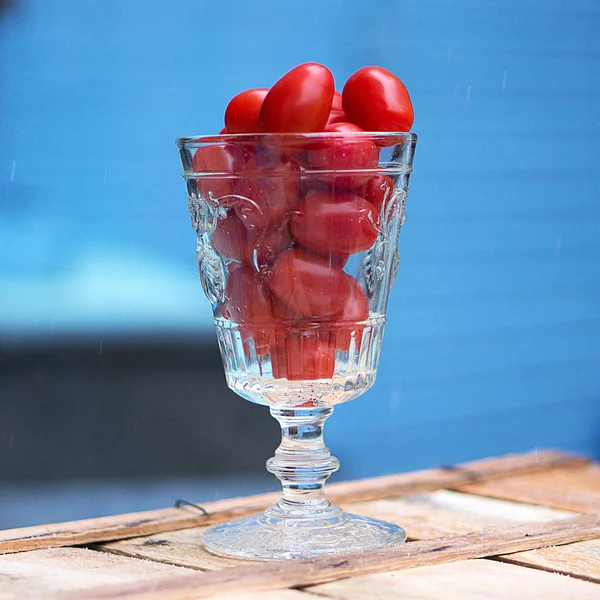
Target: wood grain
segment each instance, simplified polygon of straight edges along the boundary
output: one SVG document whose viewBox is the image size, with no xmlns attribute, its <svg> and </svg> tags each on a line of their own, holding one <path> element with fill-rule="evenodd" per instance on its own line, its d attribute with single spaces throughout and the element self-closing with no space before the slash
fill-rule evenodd
<svg viewBox="0 0 600 600">
<path fill-rule="evenodd" d="M 262 511 L 279 498 L 279 492 L 218 501 L 202 504 L 209 514 L 205 516 L 191 508 L 171 508 L 57 524 L 0 531 L 0 554 L 123 539 L 219 523 Z M 547 451 L 474 461 L 455 468 L 443 468 L 328 485 L 328 496 L 334 502 L 363 501 L 449 487 L 456 487 L 467 482 L 481 481 L 507 474 L 529 473 L 560 465 L 585 465 L 588 460 L 556 451 Z"/>
<path fill-rule="evenodd" d="M 411 540 L 435 538 L 513 524 L 539 523 L 574 516 L 573 513 L 466 494 L 452 491 L 440 490 L 434 492 L 415 494 L 400 498 L 373 500 L 368 502 L 341 504 L 345 511 L 388 521 L 404 527 Z M 184 566 L 200 570 L 216 570 L 238 565 L 241 561 L 216 556 L 204 549 L 201 538 L 203 528 L 195 528 L 172 532 L 102 544 L 99 549 L 124 555 Z"/>
<path fill-rule="evenodd" d="M 93 548 L 102 551 L 175 565 L 184 566 L 198 570 L 208 571 L 239 566 L 245 564 L 255 564 L 254 561 L 223 557 L 213 554 L 205 549 L 202 539 L 202 532 L 208 527 L 201 527 L 130 539 L 92 546 Z"/>
<path fill-rule="evenodd" d="M 102 599 L 139 600 L 182 600 L 212 597 L 229 593 L 258 591 L 306 586 L 361 575 L 440 564 L 474 558 L 480 558 L 530 550 L 553 545 L 600 538 L 600 515 L 580 515 L 574 518 L 546 523 L 504 528 L 417 542 L 411 542 L 392 548 L 376 548 L 367 552 L 318 557 L 313 559 L 267 562 L 209 572 L 193 572 L 174 577 L 169 576 L 159 581 L 101 587 L 74 595 L 64 595 L 62 600 L 98 600 Z"/>
<path fill-rule="evenodd" d="M 554 507 L 577 512 L 594 513 L 598 511 L 600 506 L 600 464 L 571 464 L 559 466 L 536 473 L 522 474 L 514 474 L 498 478 L 493 481 L 475 482 L 466 485 L 456 486 L 461 490 L 471 493 L 535 504 Z"/>
<path fill-rule="evenodd" d="M 80 548 L 60 548 L 0 556 L 0 600 L 18 600 L 28 598 L 40 598 L 51 592 L 69 592 L 75 595 L 83 590 L 105 585 L 133 584 L 141 580 L 148 582 L 158 580 L 166 576 L 186 573 L 186 569 L 118 556 L 100 553 Z"/>
<path fill-rule="evenodd" d="M 522 504 L 510 501 L 444 490 L 425 494 L 412 495 L 404 498 L 388 499 L 351 505 L 346 508 L 358 513 L 389 521 L 405 527 L 410 539 L 427 539 L 505 525 L 509 523 L 518 524 L 547 522 L 551 520 L 572 516 L 576 513 L 539 506 Z M 500 560 L 568 575 L 600 583 L 600 539 L 561 546 L 539 549 L 497 558 Z"/>
<path fill-rule="evenodd" d="M 445 490 L 439 490 L 434 492 L 410 495 L 406 497 L 343 505 L 344 509 L 362 515 L 387 520 L 405 528 L 411 540 L 430 539 L 514 524 L 541 523 L 569 517 L 576 514 L 561 510 Z M 201 538 L 203 527 L 114 542 L 97 546 L 101 550 L 205 571 L 227 568 L 249 562 L 216 556 L 205 550 Z M 540 549 L 499 558 L 518 564 L 540 568 L 593 581 L 600 582 L 600 539 L 557 547 Z"/>
<path fill-rule="evenodd" d="M 533 567 L 554 573 L 564 574 L 600 584 L 600 539 L 559 546 L 544 548 L 497 557 L 497 560 L 527 567 Z"/>
<path fill-rule="evenodd" d="M 562 576 L 485 560 L 467 561 L 351 578 L 308 588 L 309 593 L 345 600 L 438 600 L 442 598 L 446 600 L 534 600 L 598 600 L 600 596 L 600 586 L 588 582 L 571 579 Z"/>
</svg>

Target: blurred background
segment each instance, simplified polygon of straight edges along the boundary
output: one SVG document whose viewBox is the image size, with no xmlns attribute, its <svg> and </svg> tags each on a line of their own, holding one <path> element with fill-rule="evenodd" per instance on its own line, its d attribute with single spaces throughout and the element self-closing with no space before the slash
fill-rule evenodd
<svg viewBox="0 0 600 600">
<path fill-rule="evenodd" d="M 403 79 L 413 97 L 419 141 L 401 246 L 402 264 L 389 304 L 388 326 L 376 387 L 363 397 L 339 408 L 327 426 L 327 443 L 343 463 L 337 480 L 416 469 L 504 453 L 556 447 L 600 458 L 600 6 L 597 1 L 467 0 L 285 2 L 117 0 L 0 0 L 0 528 L 167 506 L 179 497 L 197 501 L 278 488 L 263 468 L 279 441 L 278 427 L 265 408 L 251 405 L 226 389 L 209 309 L 196 273 L 195 249 L 174 137 L 220 131 L 227 100 L 243 89 L 269 86 L 296 64 L 313 60 L 328 65 L 340 88 L 354 70 L 369 63 L 386 67 Z"/>
</svg>

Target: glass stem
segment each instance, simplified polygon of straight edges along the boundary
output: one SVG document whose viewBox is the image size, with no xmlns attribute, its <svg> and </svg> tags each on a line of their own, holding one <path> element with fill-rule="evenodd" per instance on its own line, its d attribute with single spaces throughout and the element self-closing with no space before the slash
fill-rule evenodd
<svg viewBox="0 0 600 600">
<path fill-rule="evenodd" d="M 280 424 L 282 431 L 282 442 L 275 452 L 275 456 L 267 461 L 267 470 L 275 475 L 282 482 L 282 499 L 265 513 L 267 518 L 276 519 L 325 519 L 329 522 L 342 518 L 342 511 L 336 506 L 331 505 L 325 497 L 324 488 L 325 481 L 339 468 L 339 460 L 331 455 L 323 440 L 323 425 L 334 409 L 330 407 L 284 408 L 271 407 L 271 414 Z"/>
</svg>

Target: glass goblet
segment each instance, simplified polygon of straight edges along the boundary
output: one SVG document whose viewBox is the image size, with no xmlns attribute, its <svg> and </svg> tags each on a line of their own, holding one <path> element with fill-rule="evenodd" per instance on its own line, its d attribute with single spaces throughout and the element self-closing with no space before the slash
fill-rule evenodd
<svg viewBox="0 0 600 600">
<path fill-rule="evenodd" d="M 401 543 L 407 537 L 399 526 L 344 512 L 325 498 L 324 483 L 340 466 L 323 442 L 323 424 L 336 405 L 354 399 L 374 385 L 385 324 L 388 296 L 399 266 L 398 239 L 404 219 L 408 184 L 417 137 L 411 133 L 364 133 L 342 135 L 337 133 L 233 135 L 178 138 L 178 142 L 188 193 L 188 204 L 197 238 L 197 261 L 202 285 L 214 311 L 214 322 L 228 386 L 245 399 L 268 407 L 281 426 L 283 440 L 266 466 L 282 483 L 282 498 L 263 513 L 206 529 L 202 537 L 207 549 L 217 554 L 254 559 L 281 559 L 357 550 Z"/>
</svg>

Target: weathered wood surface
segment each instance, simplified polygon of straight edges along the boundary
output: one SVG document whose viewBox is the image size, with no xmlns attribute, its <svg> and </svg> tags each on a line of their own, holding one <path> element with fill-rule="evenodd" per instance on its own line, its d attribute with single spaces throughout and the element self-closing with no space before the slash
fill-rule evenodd
<svg viewBox="0 0 600 600">
<path fill-rule="evenodd" d="M 205 516 L 192 508 L 170 508 L 42 526 L 0 531 L 0 554 L 123 539 L 223 522 L 261 511 L 279 498 L 279 492 L 212 502 L 203 505 L 209 514 Z M 457 487 L 468 482 L 482 481 L 511 473 L 530 473 L 560 465 L 585 465 L 588 461 L 555 450 L 474 461 L 455 468 L 443 468 L 335 484 L 328 486 L 328 495 L 334 502 L 363 501 L 451 487 Z"/>
<path fill-rule="evenodd" d="M 394 523 L 403 527 L 411 540 L 430 539 L 512 524 L 544 522 L 574 516 L 573 513 L 534 506 L 527 506 L 507 501 L 475 496 L 451 491 L 439 490 L 435 492 L 414 494 L 404 497 L 366 502 L 342 504 L 344 510 Z M 203 528 L 195 528 L 120 541 L 100 545 L 100 549 L 125 555 L 185 566 L 201 570 L 216 570 L 236 565 L 237 561 L 216 556 L 204 549 L 201 539 Z"/>
<path fill-rule="evenodd" d="M 599 600 L 600 589 L 598 585 L 532 569 L 520 568 L 487 560 L 473 560 L 461 562 L 351 578 L 308 588 L 311 593 L 343 600 L 390 600 L 394 599 L 409 600 L 498 600 Z"/>
<path fill-rule="evenodd" d="M 50 594 L 65 592 L 75 595 L 86 589 L 94 589 L 99 586 L 108 585 L 134 584 L 139 581 L 152 582 L 168 576 L 175 576 L 185 573 L 186 569 L 92 551 L 80 548 L 58 548 L 0 556 L 0 600 L 38 599 Z"/>
<path fill-rule="evenodd" d="M 238 566 L 244 564 L 256 564 L 255 561 L 236 559 L 218 556 L 208 551 L 204 548 L 201 537 L 205 527 L 158 534 L 151 536 L 113 542 L 94 546 L 94 548 L 103 551 L 170 564 L 184 566 L 198 570 L 209 571 Z"/>
<path fill-rule="evenodd" d="M 192 572 L 148 582 L 141 581 L 135 584 L 103 586 L 73 595 L 64 595 L 62 600 L 98 600 L 102 599 L 139 600 L 181 600 L 205 598 L 226 594 L 301 587 L 361 575 L 434 565 L 474 558 L 481 558 L 586 540 L 600 538 L 600 515 L 582 515 L 570 519 L 510 527 L 403 544 L 393 548 L 380 548 L 361 553 L 353 553 L 302 560 L 266 562 L 208 572 Z"/>
<path fill-rule="evenodd" d="M 409 496 L 361 503 L 344 504 L 344 509 L 359 514 L 389 521 L 404 527 L 412 540 L 430 539 L 514 524 L 539 523 L 575 516 L 571 512 L 445 490 Z M 200 570 L 215 570 L 240 565 L 242 561 L 215 556 L 204 549 L 201 539 L 202 527 L 104 544 L 99 549 L 124 555 L 184 566 Z M 596 540 L 509 555 L 506 560 L 527 566 L 533 566 L 600 582 L 600 540 Z"/>
<path fill-rule="evenodd" d="M 600 584 L 600 539 L 583 542 L 579 542 L 562 546 L 556 546 L 500 556 L 497 560 L 527 567 L 534 567 L 554 573 L 564 574 Z M 600 599 L 600 588 L 598 592 Z"/>
<path fill-rule="evenodd" d="M 541 523 L 560 518 L 565 518 L 577 514 L 557 509 L 450 491 L 441 490 L 433 493 L 413 495 L 407 497 L 353 505 L 349 508 L 357 513 L 386 520 L 403 526 L 411 539 L 429 539 L 441 536 L 468 532 L 485 528 L 496 527 L 509 523 Z M 535 567 L 600 583 L 600 539 L 591 541 L 551 547 L 499 557 L 500 560 L 531 567 Z"/>
<path fill-rule="evenodd" d="M 535 473 L 523 474 L 513 474 L 498 478 L 491 482 L 475 482 L 465 485 L 453 486 L 467 492 L 546 506 L 550 506 L 578 512 L 595 513 L 600 510 L 600 464 L 571 464 L 558 466 Z"/>
</svg>

